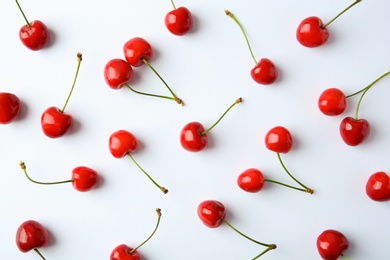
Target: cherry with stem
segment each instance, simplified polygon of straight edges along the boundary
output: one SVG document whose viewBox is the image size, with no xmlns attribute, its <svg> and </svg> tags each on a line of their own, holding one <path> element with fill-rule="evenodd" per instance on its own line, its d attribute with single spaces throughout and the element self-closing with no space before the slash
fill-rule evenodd
<svg viewBox="0 0 390 260">
<path fill-rule="evenodd" d="M 28 220 L 21 223 L 16 232 L 16 243 L 18 248 L 21 252 L 26 253 L 33 250 L 41 257 L 41 259 L 45 260 L 44 256 L 43 256 L 39 250 L 39 248 L 46 247 L 49 242 L 49 234 L 46 228 L 40 223 L 34 220 Z"/>
<path fill-rule="evenodd" d="M 168 30 L 173 34 L 178 36 L 182 36 L 186 34 L 191 30 L 193 22 L 192 15 L 190 11 L 185 7 L 181 6 L 181 7 L 176 8 L 175 4 L 173 0 L 171 0 L 171 5 L 172 3 L 173 10 L 172 10 L 166 14 L 165 19 L 165 24 Z"/>
</svg>

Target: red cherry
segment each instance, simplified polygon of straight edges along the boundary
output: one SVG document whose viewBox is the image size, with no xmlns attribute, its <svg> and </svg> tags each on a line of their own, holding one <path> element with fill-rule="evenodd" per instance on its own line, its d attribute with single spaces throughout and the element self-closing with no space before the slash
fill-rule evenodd
<svg viewBox="0 0 390 260">
<path fill-rule="evenodd" d="M 345 110 L 347 105 L 346 97 L 344 93 L 339 89 L 335 88 L 329 88 L 322 92 L 322 93 L 319 98 L 318 102 L 318 106 L 321 112 L 326 115 L 330 116 L 334 116 L 342 114 Z"/>
<path fill-rule="evenodd" d="M 38 249 L 44 247 L 48 245 L 49 237 L 48 232 L 44 226 L 36 221 L 32 220 L 29 220 L 22 223 L 18 228 L 16 234 L 16 242 L 17 246 L 21 252 L 25 253 L 31 250 L 35 251 L 44 259 L 40 253 Z"/>
<path fill-rule="evenodd" d="M 370 125 L 368 121 L 364 119 L 360 119 L 356 120 L 355 118 L 350 117 L 346 117 L 341 121 L 339 129 L 340 130 L 340 134 L 344 142 L 348 145 L 352 146 L 356 146 L 360 144 L 365 140 L 367 139 L 370 133 Z"/>
<path fill-rule="evenodd" d="M 366 193 L 372 200 L 377 201 L 386 201 L 390 200 L 390 176 L 384 172 L 380 171 L 382 172 L 377 172 L 371 175 L 368 180 L 366 184 Z"/>
<path fill-rule="evenodd" d="M 179 36 L 185 35 L 186 34 L 191 30 L 193 22 L 191 12 L 185 7 L 180 7 L 176 8 L 173 4 L 174 10 L 168 12 L 166 16 L 165 17 L 165 24 L 168 30 L 173 34 Z"/>
<path fill-rule="evenodd" d="M 262 173 L 262 172 L 257 169 L 253 168 L 249 168 L 243 172 L 238 176 L 237 183 L 239 187 L 245 191 L 254 193 L 259 191 L 263 188 L 264 184 L 264 177 Z"/>
<path fill-rule="evenodd" d="M 113 133 L 112 133 L 109 139 L 109 148 L 112 155 L 116 158 L 121 158 L 125 157 L 128 153 L 131 153 L 136 151 L 138 147 L 138 142 L 135 136 L 131 133 L 125 130 L 119 130 Z"/>
<path fill-rule="evenodd" d="M 125 60 L 119 59 L 112 59 L 105 65 L 104 72 L 104 77 L 107 84 L 113 89 L 119 89 L 123 87 L 128 81 L 130 81 L 133 75 L 133 70 L 131 66 Z"/>
<path fill-rule="evenodd" d="M 18 97 L 12 93 L 0 92 L 0 124 L 6 124 L 10 123 L 16 119 L 19 114 L 20 110 L 20 101 Z"/>
<path fill-rule="evenodd" d="M 124 244 L 122 244 L 118 246 L 111 252 L 110 259 L 111 260 L 140 260 L 142 259 L 141 254 L 137 251 L 135 251 L 130 254 L 130 252 L 134 249 Z"/>
<path fill-rule="evenodd" d="M 153 50 L 150 44 L 144 39 L 140 37 L 136 37 L 127 41 L 124 45 L 123 49 L 124 55 L 126 60 L 131 66 L 138 67 L 144 64 L 143 58 L 144 60 L 148 61 L 152 58 L 153 54 Z"/>
<path fill-rule="evenodd" d="M 94 170 L 90 168 L 84 166 L 80 166 L 75 168 L 72 170 L 72 178 L 73 182 L 72 183 L 74 188 L 79 191 L 83 192 L 88 191 L 97 186 L 99 180 L 99 176 L 97 172 Z"/>
<path fill-rule="evenodd" d="M 62 136 L 69 132 L 73 124 L 73 118 L 72 116 L 61 111 L 59 108 L 53 106 L 48 108 L 47 108 L 43 113 L 41 117 L 41 126 L 43 131 L 45 135 L 51 138 L 57 138 Z"/>
<path fill-rule="evenodd" d="M 197 152 L 202 150 L 206 147 L 208 142 L 208 138 L 207 133 L 204 133 L 205 130 L 202 124 L 198 122 L 191 122 L 187 124 L 186 124 L 181 131 L 180 136 L 180 141 L 182 146 L 185 150 L 193 152 Z"/>
<path fill-rule="evenodd" d="M 318 236 L 316 244 L 317 244 L 317 248 L 320 255 L 324 260 L 335 260 L 339 258 L 341 256 L 343 256 L 343 252 L 347 250 L 349 246 L 349 243 L 346 237 L 340 232 L 336 230 L 325 230 Z"/>
<path fill-rule="evenodd" d="M 265 143 L 267 148 L 272 151 L 279 153 L 288 153 L 292 147 L 293 143 L 293 140 L 291 135 L 289 131 L 284 127 L 280 126 L 277 126 L 268 131 L 268 132 L 265 137 Z"/>
<path fill-rule="evenodd" d="M 322 21 L 319 17 L 313 16 L 306 18 L 299 24 L 296 34 L 297 39 L 299 43 L 306 47 L 311 47 L 309 48 L 317 47 L 322 45 L 327 41 L 329 37 L 329 33 L 328 29 L 324 26 Z"/>
<path fill-rule="evenodd" d="M 251 71 L 251 75 L 254 81 L 260 84 L 267 85 L 269 85 L 275 82 L 278 76 L 278 73 L 276 68 L 272 61 L 266 58 L 262 58 L 258 63 Z"/>
<path fill-rule="evenodd" d="M 215 228 L 220 226 L 223 222 L 224 216 L 225 218 L 226 213 L 224 205 L 220 202 L 215 200 L 206 200 L 199 204 L 197 211 L 200 219 L 205 225 L 211 228 Z"/>
</svg>

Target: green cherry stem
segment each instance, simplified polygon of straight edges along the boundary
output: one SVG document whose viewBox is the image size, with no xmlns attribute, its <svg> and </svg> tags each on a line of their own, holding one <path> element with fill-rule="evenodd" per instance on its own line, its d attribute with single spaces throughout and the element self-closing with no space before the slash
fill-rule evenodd
<svg viewBox="0 0 390 260">
<path fill-rule="evenodd" d="M 27 172 L 25 163 L 21 161 L 19 164 L 21 168 L 24 172 L 24 173 L 28 180 L 29 180 L 34 183 L 44 185 L 51 185 L 67 183 L 74 182 L 74 180 L 73 179 L 69 180 L 53 182 L 43 182 L 37 181 L 33 179 L 29 176 Z"/>
<path fill-rule="evenodd" d="M 275 183 L 276 184 L 284 186 L 290 188 L 300 191 L 307 192 L 309 191 L 306 189 L 297 187 L 290 185 L 274 180 L 268 179 L 264 179 L 265 182 Z"/>
<path fill-rule="evenodd" d="M 34 251 L 44 260 L 46 260 L 44 257 L 37 248 L 34 248 Z"/>
<path fill-rule="evenodd" d="M 201 135 L 203 135 L 207 133 L 213 129 L 222 119 L 229 111 L 230 110 L 237 104 L 242 102 L 244 100 L 241 97 L 239 98 L 231 105 L 229 107 L 215 123 L 210 127 L 202 132 L 201 131 Z"/>
<path fill-rule="evenodd" d="M 148 93 L 138 91 L 134 89 L 126 83 L 124 85 L 129 89 L 134 92 L 138 94 L 149 96 L 161 98 L 172 100 L 176 100 L 174 99 L 176 98 L 172 97 L 159 95 Z"/>
<path fill-rule="evenodd" d="M 171 0 L 171 2 L 174 10 L 175 8 L 176 10 L 176 7 L 173 0 Z"/>
<path fill-rule="evenodd" d="M 340 256 L 346 260 L 350 260 L 350 258 L 349 258 L 343 254 L 341 254 L 342 255 Z"/>
<path fill-rule="evenodd" d="M 227 10 L 225 10 L 225 14 L 232 18 L 234 22 L 238 25 L 245 38 L 245 40 L 249 49 L 251 56 L 257 66 L 258 62 L 254 55 L 249 41 L 246 33 L 243 27 L 236 17 L 235 18 L 234 14 Z"/>
<path fill-rule="evenodd" d="M 165 189 L 167 188 L 161 186 L 146 172 L 137 162 L 130 153 L 127 153 L 127 154 L 140 170 L 146 175 L 148 179 L 154 183 L 154 185 L 158 187 L 164 194 L 168 193 L 168 189 Z"/>
<path fill-rule="evenodd" d="M 19 9 L 23 16 L 26 23 L 29 28 L 31 27 L 31 25 L 23 11 L 19 3 L 18 4 L 18 0 L 15 0 L 16 3 Z"/>
<path fill-rule="evenodd" d="M 363 0 L 357 0 L 351 4 L 336 16 L 334 18 L 324 25 L 321 27 L 324 29 L 328 26 L 338 18 L 344 13 L 354 6 L 362 1 Z"/>
<path fill-rule="evenodd" d="M 73 90 L 77 79 L 80 67 L 80 66 L 82 59 L 82 55 L 81 53 L 77 53 L 77 67 L 75 76 L 73 81 L 72 86 L 65 103 L 61 111 L 62 112 L 64 112 L 69 100 L 71 95 L 72 95 Z"/>
<path fill-rule="evenodd" d="M 184 106 L 184 102 L 179 98 L 178 98 L 169 86 L 156 70 L 154 68 L 145 58 L 142 58 L 142 61 L 157 75 L 167 88 L 173 97 L 172 99 L 178 103 L 179 104 L 183 106 Z"/>
<path fill-rule="evenodd" d="M 129 250 L 129 255 L 131 255 L 133 253 L 146 243 L 153 237 L 157 230 L 159 226 L 161 218 L 162 215 L 161 210 L 162 209 L 158 208 L 156 210 L 158 216 L 156 225 L 153 231 L 149 237 L 143 242 L 139 245 L 130 251 Z"/>
<path fill-rule="evenodd" d="M 280 153 L 277 153 L 278 159 L 281 164 L 283 168 L 290 177 L 297 183 L 302 187 L 305 189 L 302 191 L 309 193 L 309 194 L 313 194 L 314 192 L 314 190 L 308 187 L 303 184 L 298 180 L 289 172 L 287 168 L 283 162 L 281 158 Z"/>
</svg>

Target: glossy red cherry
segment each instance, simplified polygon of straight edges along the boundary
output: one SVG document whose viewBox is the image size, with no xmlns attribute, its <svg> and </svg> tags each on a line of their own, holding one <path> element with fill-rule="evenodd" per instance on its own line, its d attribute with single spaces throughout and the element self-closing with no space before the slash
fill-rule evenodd
<svg viewBox="0 0 390 260">
<path fill-rule="evenodd" d="M 185 35 L 186 34 L 191 30 L 193 22 L 192 15 L 190 11 L 185 7 L 180 7 L 176 8 L 174 4 L 173 0 L 171 0 L 171 2 L 173 6 L 173 10 L 167 13 L 165 17 L 165 24 L 168 30 L 173 34 L 179 36 Z"/>
<path fill-rule="evenodd" d="M 322 259 L 327 260 L 336 260 L 341 256 L 343 256 L 343 252 L 347 250 L 349 246 L 349 242 L 345 236 L 340 232 L 336 230 L 325 230 L 318 236 L 316 244 L 317 246 L 318 251 Z"/>
<path fill-rule="evenodd" d="M 18 97 L 14 94 L 5 92 L 0 92 L 0 124 L 6 124 L 10 123 L 16 119 L 19 114 L 20 110 L 20 101 Z"/>
<path fill-rule="evenodd" d="M 263 188 L 265 180 L 263 175 L 262 172 L 257 169 L 253 168 L 249 168 L 243 172 L 238 176 L 237 183 L 239 187 L 245 191 L 254 193 L 259 191 Z"/>
<path fill-rule="evenodd" d="M 341 121 L 340 126 L 339 128 L 342 139 L 346 144 L 352 146 L 356 146 L 360 144 L 365 140 L 367 139 L 370 133 L 370 125 L 368 121 L 364 119 L 360 119 L 356 120 L 355 118 L 350 117 L 346 117 Z"/>
<path fill-rule="evenodd" d="M 43 225 L 38 222 L 34 220 L 29 220 L 22 223 L 18 228 L 16 234 L 16 244 L 19 250 L 24 253 L 31 251 L 29 250 L 33 250 L 36 252 L 44 259 L 38 249 L 47 246 L 49 241 L 49 235 L 47 229 Z"/>
<path fill-rule="evenodd" d="M 73 182 L 72 183 L 74 188 L 79 191 L 83 192 L 88 191 L 97 186 L 97 185 L 99 181 L 99 177 L 98 173 L 94 170 L 88 167 L 84 166 L 78 166 L 72 170 L 72 178 Z"/>
<path fill-rule="evenodd" d="M 306 18 L 299 24 L 296 34 L 297 39 L 299 43 L 306 47 L 310 47 L 310 48 L 322 46 L 328 39 L 329 37 L 329 31 L 324 25 L 320 18 L 315 16 L 310 17 Z"/>
<path fill-rule="evenodd" d="M 180 141 L 183 148 L 188 151 L 194 152 L 198 152 L 204 149 L 207 145 L 208 141 L 208 137 L 202 124 L 198 122 L 191 122 L 187 124 L 186 124 L 181 131 L 180 136 Z"/>
<path fill-rule="evenodd" d="M 319 98 L 318 102 L 318 106 L 321 112 L 326 115 L 329 116 L 334 116 L 342 114 L 345 110 L 347 105 L 347 102 L 345 94 L 339 89 L 335 88 L 329 88 L 322 92 L 322 93 Z"/>
<path fill-rule="evenodd" d="M 278 74 L 278 72 L 273 62 L 267 58 L 262 58 L 257 64 L 251 71 L 251 76 L 255 82 L 265 85 L 269 85 L 273 83 L 277 80 Z"/>
<path fill-rule="evenodd" d="M 153 56 L 153 50 L 149 42 L 144 39 L 140 37 L 136 37 L 127 41 L 124 45 L 123 50 L 126 61 L 132 66 L 134 67 L 138 67 L 144 64 L 144 63 L 143 59 L 147 61 L 149 61 Z"/>
<path fill-rule="evenodd" d="M 375 201 L 386 201 L 390 200 L 390 176 L 386 173 L 382 171 L 374 173 L 370 176 L 366 184 L 366 193 L 368 197 Z"/>
<path fill-rule="evenodd" d="M 119 89 L 123 87 L 126 83 L 132 79 L 133 74 L 133 70 L 129 63 L 128 64 L 125 60 L 119 59 L 112 59 L 105 65 L 104 72 L 104 77 L 107 84 L 113 89 Z"/>
<path fill-rule="evenodd" d="M 202 223 L 208 227 L 213 228 L 219 227 L 223 222 L 223 220 L 226 214 L 226 211 L 224 206 L 221 202 L 214 200 L 207 200 L 202 202 L 198 205 L 198 207 L 197 212 L 199 217 L 202 222 Z"/>
<path fill-rule="evenodd" d="M 282 126 L 276 126 L 268 131 L 265 137 L 265 143 L 267 148 L 272 151 L 279 153 L 288 153 L 292 147 L 293 144 L 293 140 L 289 130 Z"/>
<path fill-rule="evenodd" d="M 125 157 L 128 153 L 131 153 L 136 151 L 138 147 L 138 143 L 137 139 L 133 134 L 128 131 L 124 130 L 119 130 L 113 133 L 112 133 L 109 139 L 109 149 L 112 155 L 116 158 L 121 158 Z"/>
</svg>

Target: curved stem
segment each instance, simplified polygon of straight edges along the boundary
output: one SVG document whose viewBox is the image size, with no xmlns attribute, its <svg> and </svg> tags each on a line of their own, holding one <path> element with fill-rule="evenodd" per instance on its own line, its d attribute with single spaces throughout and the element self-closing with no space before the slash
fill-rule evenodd
<svg viewBox="0 0 390 260">
<path fill-rule="evenodd" d="M 129 252 L 130 256 L 133 253 L 147 242 L 151 239 L 156 232 L 159 226 L 162 214 L 161 211 L 161 209 L 157 208 L 156 210 L 158 217 L 156 225 L 152 233 L 151 234 L 146 240 L 136 247 Z"/>
<path fill-rule="evenodd" d="M 165 81 L 154 68 L 145 58 L 142 58 L 142 61 L 157 75 L 167 88 L 172 95 L 174 100 L 179 104 L 183 106 L 184 104 L 182 100 L 176 96 L 172 90 L 169 86 Z"/>
<path fill-rule="evenodd" d="M 290 185 L 277 181 L 268 179 L 264 179 L 264 181 L 273 183 L 277 184 L 290 188 L 301 191 L 305 192 L 309 192 L 308 191 L 307 189 L 300 188 Z"/>
<path fill-rule="evenodd" d="M 81 53 L 77 53 L 77 62 L 78 60 L 76 72 L 71 89 L 69 93 L 65 103 L 61 111 L 61 112 L 65 112 L 64 111 L 67 105 L 74 88 L 78 75 L 80 66 L 82 59 L 82 55 Z"/>
<path fill-rule="evenodd" d="M 346 260 L 350 260 L 350 258 L 349 258 L 343 254 L 341 254 L 342 255 L 340 256 Z"/>
<path fill-rule="evenodd" d="M 171 2 L 174 10 L 175 8 L 176 10 L 176 7 L 173 0 L 171 0 Z"/>
<path fill-rule="evenodd" d="M 357 0 L 354 2 L 346 8 L 331 20 L 329 22 L 322 26 L 323 29 L 330 25 L 333 22 L 344 13 L 357 4 L 363 0 Z"/>
<path fill-rule="evenodd" d="M 18 7 L 23 16 L 26 23 L 29 28 L 31 27 L 31 24 L 29 22 L 22 9 L 18 2 L 18 0 L 15 0 Z"/>
<path fill-rule="evenodd" d="M 258 255 L 254 258 L 251 260 L 255 260 L 259 258 L 263 255 L 269 251 L 273 249 L 276 249 L 276 245 L 272 244 L 271 245 Z"/>
<path fill-rule="evenodd" d="M 277 153 L 277 154 L 279 161 L 286 172 L 293 180 L 305 189 L 307 193 L 312 194 L 314 193 L 314 190 L 306 186 L 296 179 L 288 170 L 284 164 L 281 158 L 280 153 Z"/>
<path fill-rule="evenodd" d="M 74 182 L 74 180 L 73 179 L 69 180 L 53 182 L 42 182 L 36 181 L 29 177 L 29 175 L 27 173 L 26 167 L 25 163 L 21 161 L 19 165 L 24 172 L 25 176 L 32 182 L 37 184 L 46 185 L 51 185 L 67 183 Z"/>
<path fill-rule="evenodd" d="M 243 27 L 236 17 L 235 18 L 234 14 L 227 10 L 225 10 L 225 14 L 232 18 L 237 25 L 238 25 L 244 36 L 248 47 L 251 55 L 251 56 L 257 66 L 258 62 L 255 57 L 253 53 L 252 49 L 247 36 Z"/>
<path fill-rule="evenodd" d="M 144 169 L 140 166 L 132 156 L 130 153 L 127 153 L 127 154 L 131 159 L 137 166 L 149 179 L 151 181 L 165 194 L 168 193 L 168 190 L 164 187 L 161 186 L 155 181 L 154 180 Z"/>
<path fill-rule="evenodd" d="M 44 257 L 37 248 L 34 248 L 34 251 L 44 260 L 46 259 Z"/>
<path fill-rule="evenodd" d="M 173 100 L 175 100 L 175 98 L 166 96 L 159 95 L 147 93 L 138 91 L 134 89 L 126 83 L 124 85 L 129 89 L 134 92 L 138 94 L 149 96 L 161 98 Z"/>
<path fill-rule="evenodd" d="M 230 106 L 222 115 L 212 126 L 205 130 L 206 131 L 201 132 L 201 135 L 203 135 L 207 133 L 215 127 L 222 119 L 228 112 L 231 108 L 232 108 L 237 104 L 242 102 L 244 100 L 241 97 L 239 98 L 231 105 Z"/>
</svg>

